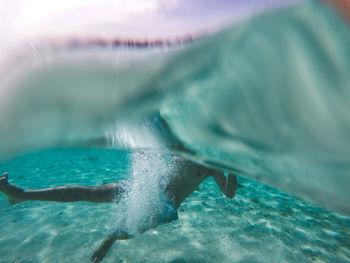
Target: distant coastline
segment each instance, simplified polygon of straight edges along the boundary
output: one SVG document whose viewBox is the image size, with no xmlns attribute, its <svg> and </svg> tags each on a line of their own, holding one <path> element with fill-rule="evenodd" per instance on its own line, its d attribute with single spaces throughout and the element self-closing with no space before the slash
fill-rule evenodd
<svg viewBox="0 0 350 263">
<path fill-rule="evenodd" d="M 191 44 L 201 39 L 209 37 L 209 34 L 205 34 L 193 35 L 188 34 L 183 36 L 170 39 L 168 38 L 163 39 L 159 38 L 151 39 L 117 38 L 113 38 L 109 39 L 105 38 L 77 38 L 73 37 L 63 42 L 49 41 L 50 46 L 60 49 L 68 49 L 95 48 L 93 47 L 102 48 L 117 48 L 122 47 L 139 49 L 158 48 L 165 48 L 183 46 Z"/>
</svg>

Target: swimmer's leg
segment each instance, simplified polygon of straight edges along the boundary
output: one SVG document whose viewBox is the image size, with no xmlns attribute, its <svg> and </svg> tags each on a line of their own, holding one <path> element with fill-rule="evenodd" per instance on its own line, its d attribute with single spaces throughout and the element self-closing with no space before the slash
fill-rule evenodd
<svg viewBox="0 0 350 263">
<path fill-rule="evenodd" d="M 117 198 L 122 191 L 118 183 L 112 183 L 99 186 L 66 186 L 58 187 L 36 190 L 25 190 L 9 182 L 8 181 L 8 175 L 6 172 L 0 179 L 0 191 L 8 196 L 9 204 L 15 204 L 24 201 L 46 201 L 67 202 L 88 201 L 86 202 L 102 203 L 111 202 Z"/>
<path fill-rule="evenodd" d="M 178 214 L 175 206 L 172 201 L 170 201 L 168 197 L 164 193 L 163 207 L 164 205 L 162 212 L 154 217 L 152 223 L 144 225 L 143 227 L 138 228 L 138 233 L 142 234 L 150 229 L 156 228 L 159 225 L 171 222 L 178 219 Z M 117 230 L 111 234 L 104 240 L 99 248 L 94 253 L 90 259 L 93 263 L 101 262 L 112 246 L 116 240 L 123 240 L 133 238 L 134 236 L 129 234 L 125 231 Z"/>
<path fill-rule="evenodd" d="M 123 231 L 117 230 L 111 234 L 104 240 L 100 246 L 93 254 L 90 259 L 90 261 L 95 263 L 100 262 L 101 262 L 112 246 L 116 240 L 124 240 L 132 238 L 133 236 Z"/>
</svg>

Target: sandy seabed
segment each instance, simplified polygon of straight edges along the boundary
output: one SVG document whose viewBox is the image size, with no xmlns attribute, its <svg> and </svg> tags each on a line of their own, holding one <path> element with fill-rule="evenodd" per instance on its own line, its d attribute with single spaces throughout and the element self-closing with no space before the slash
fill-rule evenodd
<svg viewBox="0 0 350 263">
<path fill-rule="evenodd" d="M 224 197 L 213 180 L 209 179 L 183 203 L 179 210 L 179 220 L 159 227 L 129 240 L 116 242 L 103 262 L 144 262 L 193 263 L 240 262 L 244 263 L 263 262 L 350 262 L 350 218 L 330 212 L 264 185 L 239 177 L 239 186 L 235 198 L 231 200 Z M 25 202 L 12 206 L 7 203 L 7 198 L 0 194 L 0 263 L 19 262 L 51 262 L 88 262 L 91 255 L 111 230 L 113 213 L 113 206 L 109 204 L 34 202 Z M 26 188 L 40 188 L 72 184 L 95 185 L 126 178 L 130 165 L 127 152 L 103 150 L 72 149 L 74 150 L 55 150 L 25 155 L 11 161 L 0 163 L 0 172 L 9 171 L 10 181 Z"/>
</svg>

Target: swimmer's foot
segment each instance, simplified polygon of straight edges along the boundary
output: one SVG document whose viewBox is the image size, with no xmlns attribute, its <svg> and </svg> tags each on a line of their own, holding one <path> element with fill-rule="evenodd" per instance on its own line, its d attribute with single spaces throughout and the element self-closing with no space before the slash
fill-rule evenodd
<svg viewBox="0 0 350 263">
<path fill-rule="evenodd" d="M 91 255 L 90 261 L 94 263 L 98 263 L 101 262 L 108 252 L 114 243 L 117 239 L 128 239 L 129 237 L 129 235 L 124 232 L 116 231 L 108 236 L 102 243 L 100 247 L 96 250 L 92 256 Z M 122 235 L 119 234 L 123 233 L 122 234 Z"/>
<path fill-rule="evenodd" d="M 8 202 L 12 205 L 16 204 L 25 200 L 23 198 L 24 192 L 25 191 L 21 188 L 13 184 L 8 182 L 8 173 L 4 173 L 0 178 L 0 192 L 1 192 L 8 196 Z"/>
<path fill-rule="evenodd" d="M 98 263 L 101 262 L 108 252 L 110 248 L 113 243 L 111 244 L 107 243 L 109 242 L 104 242 L 100 248 L 94 252 L 95 253 L 91 256 L 90 261 L 94 263 Z"/>
</svg>

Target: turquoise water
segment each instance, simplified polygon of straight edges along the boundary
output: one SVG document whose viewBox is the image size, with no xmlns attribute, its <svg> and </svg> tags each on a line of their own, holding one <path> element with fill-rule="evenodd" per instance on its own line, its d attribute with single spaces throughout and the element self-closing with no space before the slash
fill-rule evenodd
<svg viewBox="0 0 350 263">
<path fill-rule="evenodd" d="M 10 181 L 23 187 L 34 189 L 72 184 L 99 185 L 135 176 L 135 188 L 153 186 L 152 182 L 164 179 L 173 167 L 165 165 L 161 152 L 172 152 L 201 164 L 238 174 L 240 187 L 233 201 L 225 198 L 212 180 L 206 180 L 179 209 L 179 220 L 159 227 L 131 240 L 117 242 L 106 258 L 107 262 L 350 262 L 350 139 L 350 47 L 350 32 L 348 24 L 333 10 L 321 1 L 307 1 L 287 8 L 257 16 L 185 47 L 165 49 L 142 50 L 86 48 L 59 50 L 39 42 L 34 54 L 26 49 L 14 51 L 13 60 L 0 65 L 0 173 L 9 171 Z M 0 262 L 87 262 L 102 240 L 114 229 L 120 215 L 138 221 L 144 213 L 139 205 L 154 199 L 157 189 L 148 192 L 136 190 L 127 213 L 120 213 L 124 208 L 114 204 L 24 202 L 10 207 L 4 195 L 0 194 Z M 151 154 L 139 153 L 140 148 Z"/>
<path fill-rule="evenodd" d="M 179 220 L 158 227 L 128 241 L 117 241 L 103 262 L 106 262 L 233 262 L 350 262 L 350 218 L 339 215 L 312 205 L 262 184 L 240 177 L 238 181 L 239 185 L 235 198 L 231 200 L 224 197 L 212 179 L 208 179 L 179 208 Z M 89 258 L 100 243 L 113 228 L 114 208 L 112 204 L 33 202 L 24 202 L 10 207 L 5 196 L 0 194 L 0 262 L 88 262 Z M 134 156 L 131 152 L 112 150 L 74 149 L 59 149 L 28 154 L 0 164 L 0 172 L 8 171 L 10 181 L 23 187 L 36 189 L 40 188 L 74 184 L 87 185 L 98 185 L 129 177 Z"/>
<path fill-rule="evenodd" d="M 144 148 L 161 148 L 165 146 L 197 162 L 235 172 L 241 175 L 277 188 L 333 210 L 349 215 L 350 185 L 349 173 L 350 167 L 350 103 L 350 34 L 348 25 L 337 13 L 321 1 L 307 1 L 287 8 L 256 16 L 226 29 L 209 38 L 203 39 L 185 47 L 149 50 L 101 48 L 57 49 L 44 42 L 35 43 L 35 54 L 24 48 L 13 55 L 11 63 L 0 65 L 0 159 L 6 159 L 27 152 L 58 147 L 115 147 L 108 138 L 121 138 L 118 144 L 129 150 Z M 152 128 L 147 133 L 136 123 L 155 112 L 168 124 L 153 137 L 149 134 L 160 127 Z M 165 138 L 172 138 L 172 143 L 158 144 L 159 134 Z M 128 145 L 120 135 L 123 128 L 129 140 Z M 139 139 L 130 140 L 131 134 Z"/>
</svg>

